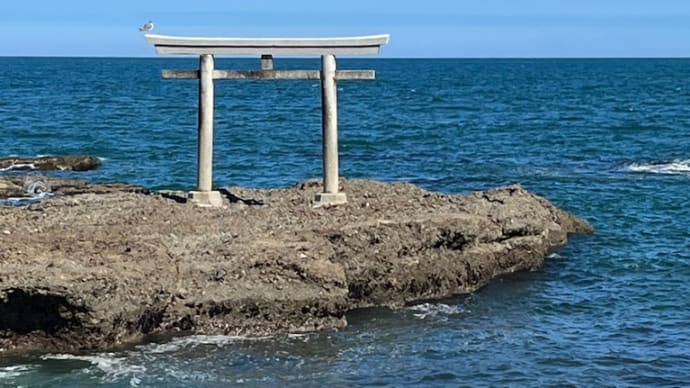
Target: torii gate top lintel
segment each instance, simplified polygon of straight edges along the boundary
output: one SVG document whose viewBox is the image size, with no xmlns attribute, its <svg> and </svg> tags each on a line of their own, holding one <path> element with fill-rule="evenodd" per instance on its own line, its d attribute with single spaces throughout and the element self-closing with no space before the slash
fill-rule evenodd
<svg viewBox="0 0 690 388">
<path fill-rule="evenodd" d="M 190 193 L 191 201 L 203 206 L 222 206 L 223 202 L 218 191 L 212 191 L 213 122 L 214 100 L 214 79 L 320 79 L 322 94 L 323 168 L 324 191 L 316 195 L 314 206 L 342 204 L 348 202 L 345 193 L 339 191 L 338 173 L 337 96 L 336 80 L 375 79 L 374 70 L 354 70 L 336 71 L 336 55 L 356 55 L 377 54 L 382 46 L 389 42 L 389 34 L 338 38 L 226 38 L 186 37 L 145 34 L 147 41 L 154 46 L 159 54 L 200 55 L 200 70 L 163 70 L 162 77 L 173 79 L 199 79 L 198 169 L 197 176 L 197 190 Z M 261 55 L 261 70 L 214 70 L 214 55 Z M 302 56 L 321 55 L 321 70 L 284 70 L 278 71 L 273 69 L 273 55 Z"/>
<path fill-rule="evenodd" d="M 377 54 L 381 46 L 387 44 L 389 40 L 389 34 L 365 36 L 330 38 L 231 38 L 209 37 L 183 37 L 148 34 L 144 36 L 150 44 L 154 45 L 158 54 L 185 54 L 248 55 L 324 55 L 328 54 L 337 55 L 358 55 Z"/>
</svg>

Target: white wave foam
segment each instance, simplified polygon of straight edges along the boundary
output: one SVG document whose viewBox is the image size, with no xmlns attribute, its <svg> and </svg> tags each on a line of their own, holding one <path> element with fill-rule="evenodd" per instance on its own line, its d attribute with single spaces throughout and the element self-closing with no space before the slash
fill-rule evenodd
<svg viewBox="0 0 690 388">
<path fill-rule="evenodd" d="M 664 174 L 690 174 L 690 159 L 681 160 L 678 159 L 668 162 L 648 163 L 644 164 L 633 163 L 627 166 L 626 165 L 626 170 L 633 172 Z"/>
<path fill-rule="evenodd" d="M 9 197 L 4 199 L 0 199 L 0 206 L 11 206 L 15 207 L 20 206 L 25 206 L 33 204 L 39 202 L 44 199 L 49 198 L 54 196 L 54 194 L 50 192 L 42 192 L 38 194 L 30 197 Z"/>
<path fill-rule="evenodd" d="M 144 376 L 147 370 L 143 365 L 137 365 L 129 364 L 124 357 L 119 357 L 112 353 L 102 353 L 95 355 L 50 354 L 42 356 L 41 359 L 46 360 L 74 360 L 87 362 L 94 366 L 104 373 L 102 380 L 104 382 L 110 383 L 129 378 L 130 386 L 137 386 L 141 381 L 141 377 Z M 86 373 L 90 372 L 88 367 L 83 370 Z"/>
<path fill-rule="evenodd" d="M 34 163 L 18 163 L 20 164 L 15 164 L 5 168 L 0 168 L 0 172 L 17 171 L 23 171 L 38 170 Z M 96 158 L 103 162 L 108 161 L 108 158 L 102 157 L 97 156 Z M 49 157 L 53 155 L 45 155 L 41 154 L 36 156 L 38 158 Z"/>
<path fill-rule="evenodd" d="M 19 164 L 15 164 L 5 168 L 0 168 L 0 172 L 15 171 L 17 171 L 36 170 L 38 168 L 32 163 L 27 163 L 25 164 L 21 163 Z"/>
<path fill-rule="evenodd" d="M 32 181 L 34 182 L 27 183 L 25 186 L 25 191 L 29 194 L 33 196 L 39 196 L 50 191 L 50 189 L 47 185 L 40 181 Z"/>
<path fill-rule="evenodd" d="M 414 316 L 420 319 L 424 319 L 431 317 L 444 316 L 444 317 L 466 313 L 467 311 L 463 306 L 457 305 L 449 305 L 441 303 L 425 303 L 407 307 L 407 310 L 415 311 Z"/>
<path fill-rule="evenodd" d="M 31 372 L 33 370 L 33 366 L 27 365 L 15 365 L 17 366 L 0 367 L 0 382 L 4 379 L 10 379 L 14 378 L 19 377 L 24 374 Z"/>
<path fill-rule="evenodd" d="M 222 347 L 239 341 L 263 340 L 271 337 L 253 337 L 231 336 L 218 335 L 214 336 L 208 335 L 193 335 L 195 336 L 179 337 L 165 343 L 154 343 L 138 346 L 137 349 L 147 353 L 155 354 L 176 352 L 182 349 L 192 349 L 201 346 L 214 345 L 218 347 Z"/>
</svg>

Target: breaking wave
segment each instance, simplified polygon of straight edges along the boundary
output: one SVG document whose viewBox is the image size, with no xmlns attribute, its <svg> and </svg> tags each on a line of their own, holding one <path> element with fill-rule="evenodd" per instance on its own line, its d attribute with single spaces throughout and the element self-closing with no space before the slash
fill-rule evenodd
<svg viewBox="0 0 690 388">
<path fill-rule="evenodd" d="M 10 166 L 4 168 L 0 168 L 0 172 L 17 171 L 27 171 L 36 170 L 37 168 L 33 163 L 23 164 L 19 163 L 21 164 L 14 164 Z"/>
<path fill-rule="evenodd" d="M 626 170 L 631 172 L 661 174 L 680 174 L 685 175 L 690 174 L 690 159 L 681 160 L 677 159 L 669 162 L 633 163 L 627 166 L 626 165 Z"/>
<path fill-rule="evenodd" d="M 186 349 L 193 349 L 199 346 L 212 346 L 223 347 L 229 344 L 240 341 L 265 339 L 270 337 L 258 337 L 254 338 L 238 336 L 212 335 L 194 335 L 192 336 L 175 338 L 165 343 L 154 343 L 138 346 L 137 348 L 145 353 L 150 354 L 168 353 L 177 352 Z"/>
<path fill-rule="evenodd" d="M 50 191 L 50 187 L 41 181 L 27 179 L 24 185 L 24 191 L 30 196 L 26 197 L 16 197 L 0 198 L 0 206 L 27 206 L 53 196 L 54 194 Z"/>
<path fill-rule="evenodd" d="M 0 198 L 0 206 L 9 206 L 16 207 L 27 206 L 32 204 L 37 203 L 47 198 L 54 196 L 54 194 L 50 192 L 42 192 L 38 194 L 30 197 L 16 197 Z"/>
<path fill-rule="evenodd" d="M 74 370 L 72 374 L 73 378 L 84 381 L 96 379 L 102 384 L 115 384 L 119 386 L 123 383 L 133 387 L 144 386 L 155 380 L 150 376 L 163 376 L 178 382 L 211 382 L 219 378 L 211 371 L 190 371 L 186 369 L 188 363 L 183 361 L 184 367 L 179 366 L 177 358 L 181 352 L 192 352 L 190 357 L 202 357 L 201 354 L 212 354 L 215 347 L 219 349 L 237 342 L 250 341 L 259 341 L 268 337 L 251 338 L 238 336 L 210 335 L 197 335 L 186 337 L 179 337 L 163 343 L 153 343 L 138 345 L 134 349 L 116 353 L 107 352 L 85 355 L 61 354 L 50 354 L 39 357 L 44 361 L 69 363 Z M 0 368 L 0 377 L 4 369 Z"/>
<path fill-rule="evenodd" d="M 0 382 L 5 379 L 11 379 L 19 377 L 32 371 L 32 366 L 26 365 L 17 365 L 15 366 L 0 367 Z"/>
<path fill-rule="evenodd" d="M 441 303 L 424 303 L 420 304 L 407 307 L 406 309 L 413 312 L 413 315 L 417 318 L 422 319 L 460 315 L 468 312 L 464 306 L 458 305 L 449 305 Z"/>
<path fill-rule="evenodd" d="M 102 382 L 111 383 L 125 379 L 129 379 L 130 386 L 137 386 L 141 382 L 141 378 L 146 374 L 147 370 L 145 366 L 141 365 L 130 364 L 125 357 L 117 355 L 113 353 L 101 353 L 103 354 L 91 355 L 51 354 L 42 356 L 41 360 L 57 360 L 80 361 L 88 363 L 103 373 L 101 380 Z M 91 368 L 85 368 L 83 372 L 89 372 Z"/>
</svg>

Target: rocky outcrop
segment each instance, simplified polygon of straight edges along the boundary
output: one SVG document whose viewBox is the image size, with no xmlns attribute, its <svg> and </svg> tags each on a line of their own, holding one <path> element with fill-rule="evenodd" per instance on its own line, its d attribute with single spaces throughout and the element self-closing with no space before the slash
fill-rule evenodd
<svg viewBox="0 0 690 388">
<path fill-rule="evenodd" d="M 0 158 L 0 171 L 33 170 L 51 170 L 74 171 L 86 171 L 96 169 L 102 165 L 101 160 L 93 156 L 77 155 L 70 155 L 68 156 L 47 156 L 31 158 L 8 157 Z"/>
<path fill-rule="evenodd" d="M 462 196 L 433 193 L 405 183 L 390 184 L 361 180 L 342 180 L 349 203 L 338 207 L 312 208 L 312 200 L 321 185 L 309 181 L 288 189 L 264 190 L 233 188 L 223 190 L 227 208 L 207 209 L 184 203 L 184 198 L 135 190 L 94 192 L 84 190 L 20 208 L 0 207 L 0 347 L 4 352 L 103 349 L 142 339 L 151 334 L 222 334 L 261 335 L 345 327 L 347 310 L 370 306 L 399 306 L 421 300 L 472 292 L 498 275 L 539 267 L 547 253 L 565 243 L 569 233 L 588 233 L 590 225 L 517 186 Z"/>
</svg>

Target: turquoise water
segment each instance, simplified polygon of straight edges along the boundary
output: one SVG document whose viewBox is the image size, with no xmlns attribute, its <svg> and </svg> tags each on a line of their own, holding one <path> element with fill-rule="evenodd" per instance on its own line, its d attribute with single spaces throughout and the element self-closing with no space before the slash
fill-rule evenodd
<svg viewBox="0 0 690 388">
<path fill-rule="evenodd" d="M 347 330 L 261 339 L 222 337 L 193 337 L 136 346 L 120 352 L 0 359 L 0 385 L 14 386 L 222 386 L 242 383 L 252 386 L 301 385 L 578 386 L 677 386 L 690 384 L 690 234 L 690 60 L 378 60 L 339 60 L 339 68 L 375 68 L 378 80 L 339 82 L 341 175 L 415 183 L 429 189 L 459 194 L 517 182 L 593 223 L 596 235 L 574 237 L 568 246 L 548 258 L 542 270 L 508 276 L 471 295 L 392 311 L 377 309 L 351 312 Z M 161 68 L 195 68 L 196 60 L 0 58 L 0 155 L 93 154 L 104 159 L 103 169 L 77 175 L 94 181 L 123 181 L 155 188 L 190 188 L 195 184 L 196 82 L 160 80 Z M 312 81 L 217 81 L 215 185 L 284 186 L 321 175 L 320 88 Z M 218 59 L 218 68 L 258 68 L 258 60 Z M 277 61 L 277 67 L 318 68 L 318 60 Z"/>
</svg>

